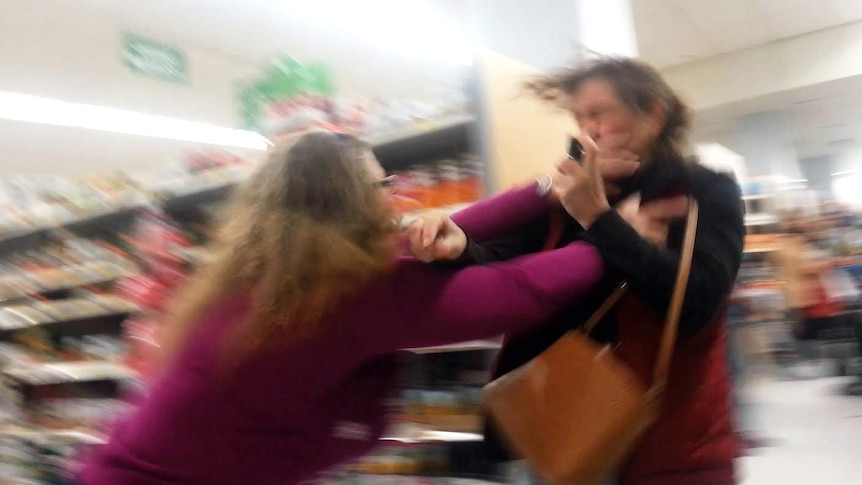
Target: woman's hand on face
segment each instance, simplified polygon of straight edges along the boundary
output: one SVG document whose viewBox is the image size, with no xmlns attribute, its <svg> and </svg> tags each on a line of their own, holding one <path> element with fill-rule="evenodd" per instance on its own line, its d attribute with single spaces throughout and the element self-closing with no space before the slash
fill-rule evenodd
<svg viewBox="0 0 862 485">
<path fill-rule="evenodd" d="M 636 230 L 641 237 L 655 245 L 666 246 L 669 225 L 674 220 L 681 219 L 687 215 L 689 201 L 687 196 L 681 196 L 657 200 L 641 205 L 639 193 L 629 197 L 616 206 L 616 210 L 623 219 Z"/>
<path fill-rule="evenodd" d="M 556 173 L 552 175 L 553 179 L 552 190 L 556 198 L 566 210 L 584 229 L 588 229 L 597 218 L 610 209 L 605 190 L 605 184 L 597 158 L 597 148 L 592 139 L 585 135 L 581 135 L 577 137 L 584 149 L 583 158 L 580 164 L 570 159 L 564 160 L 558 164 Z"/>
<path fill-rule="evenodd" d="M 463 230 L 447 216 L 443 214 L 429 214 L 420 217 L 407 229 L 410 251 L 413 256 L 420 261 L 427 262 L 449 260 L 454 260 L 461 256 L 467 247 L 467 237 Z"/>
<path fill-rule="evenodd" d="M 637 155 L 624 149 L 605 147 L 604 144 L 600 144 L 596 158 L 602 178 L 604 182 L 605 192 L 608 197 L 614 197 L 620 194 L 621 190 L 617 184 L 629 177 L 637 171 L 640 165 L 639 159 Z"/>
</svg>

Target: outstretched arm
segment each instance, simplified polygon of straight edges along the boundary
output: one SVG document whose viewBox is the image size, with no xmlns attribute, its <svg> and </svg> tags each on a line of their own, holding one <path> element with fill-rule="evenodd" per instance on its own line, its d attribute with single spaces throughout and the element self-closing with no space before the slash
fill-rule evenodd
<svg viewBox="0 0 862 485">
<path fill-rule="evenodd" d="M 381 327 L 374 334 L 374 342 L 369 344 L 379 353 L 391 352 L 398 349 L 431 346 L 494 336 L 517 331 L 543 323 L 587 292 L 598 280 L 602 273 L 602 261 L 595 249 L 586 243 L 573 243 L 561 249 L 528 256 L 506 263 L 473 266 L 459 270 L 412 261 L 401 261 L 390 283 L 395 302 L 390 315 L 377 321 Z"/>
</svg>

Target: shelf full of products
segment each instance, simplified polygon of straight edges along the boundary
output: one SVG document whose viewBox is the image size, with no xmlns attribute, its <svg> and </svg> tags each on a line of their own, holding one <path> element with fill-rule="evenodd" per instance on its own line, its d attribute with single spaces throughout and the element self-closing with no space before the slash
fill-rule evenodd
<svg viewBox="0 0 862 485">
<path fill-rule="evenodd" d="M 0 303 L 0 354 L 7 391 L 0 393 L 0 465 L 9 475 L 40 481 L 67 473 L 75 448 L 100 444 L 111 419 L 128 409 L 123 390 L 133 388 L 140 372 L 146 373 L 141 343 L 151 339 L 162 303 L 189 267 L 207 258 L 207 208 L 221 204 L 253 168 L 254 164 L 230 155 L 209 152 L 193 155 L 170 176 L 153 177 L 168 184 L 132 183 L 132 176 L 73 184 L 76 194 L 90 190 L 93 194 L 75 199 L 52 186 L 43 192 L 52 194 L 39 201 L 38 215 L 8 209 L 0 227 Z M 405 381 L 404 410 L 395 428 L 381 442 L 381 451 L 345 472 L 352 480 L 400 483 L 457 483 L 447 475 L 472 476 L 484 473 L 478 457 L 480 388 L 487 376 L 487 365 L 499 342 L 475 342 L 414 351 L 416 373 Z M 455 115 L 435 123 L 420 123 L 392 136 L 372 137 L 375 152 L 388 172 L 395 175 L 398 209 L 411 216 L 428 210 L 457 211 L 484 195 L 484 166 L 471 152 L 476 121 L 472 116 Z M 417 471 L 414 482 L 407 473 L 390 474 L 386 459 L 400 446 L 411 446 L 412 465 L 400 471 Z M 459 373 L 448 364 L 428 363 L 450 354 L 481 355 L 473 371 Z M 458 457 L 478 456 L 467 465 Z M 153 282 L 166 275 L 171 285 Z"/>
</svg>

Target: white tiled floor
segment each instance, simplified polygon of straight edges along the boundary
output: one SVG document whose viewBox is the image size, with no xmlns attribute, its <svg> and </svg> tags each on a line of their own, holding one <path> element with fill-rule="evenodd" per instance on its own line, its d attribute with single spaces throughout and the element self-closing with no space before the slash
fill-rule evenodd
<svg viewBox="0 0 862 485">
<path fill-rule="evenodd" d="M 862 398 L 840 396 L 839 389 L 847 380 L 831 378 L 807 381 L 771 382 L 752 385 L 747 394 L 749 401 L 755 403 L 755 418 L 760 436 L 776 440 L 776 447 L 761 449 L 753 456 L 742 458 L 740 464 L 743 485 L 862 485 Z"/>
</svg>

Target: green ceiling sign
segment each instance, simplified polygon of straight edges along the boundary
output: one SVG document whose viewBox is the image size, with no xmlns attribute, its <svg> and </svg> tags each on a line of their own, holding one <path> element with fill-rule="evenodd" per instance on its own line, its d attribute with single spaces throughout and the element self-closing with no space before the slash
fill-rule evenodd
<svg viewBox="0 0 862 485">
<path fill-rule="evenodd" d="M 159 43 L 133 34 L 125 34 L 123 38 L 122 53 L 123 63 L 133 71 L 139 74 L 172 82 L 184 83 L 188 81 L 187 70 L 187 61 L 185 53 L 177 47 Z"/>
</svg>

